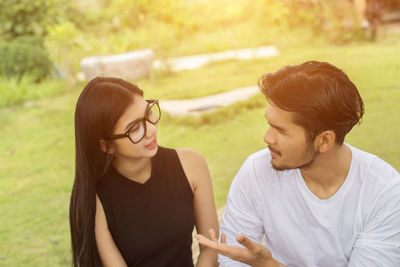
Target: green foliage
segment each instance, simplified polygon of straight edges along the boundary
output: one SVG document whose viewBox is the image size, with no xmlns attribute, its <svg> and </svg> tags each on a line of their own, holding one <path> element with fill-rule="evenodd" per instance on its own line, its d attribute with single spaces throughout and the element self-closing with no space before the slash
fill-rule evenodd
<svg viewBox="0 0 400 267">
<path fill-rule="evenodd" d="M 69 21 L 64 22 L 50 26 L 47 29 L 48 33 L 45 40 L 45 46 L 49 52 L 51 58 L 54 62 L 58 62 L 62 67 L 64 76 L 70 85 L 74 82 L 74 73 L 78 72 L 76 59 L 80 56 L 73 52 L 75 52 L 80 50 L 84 45 L 84 38 L 81 33 L 73 22 Z"/>
<path fill-rule="evenodd" d="M 109 6 L 112 11 L 120 17 L 121 24 L 127 27 L 134 28 L 139 26 L 146 21 L 151 20 L 156 20 L 160 22 L 166 23 L 177 26 L 183 26 L 183 21 L 179 18 L 182 14 L 184 1 L 182 0 L 165 0 L 161 1 L 147 0 L 138 0 L 134 1 L 124 0 L 116 0 L 111 2 L 110 2 Z"/>
<path fill-rule="evenodd" d="M 255 2 L 257 2 L 257 6 L 255 14 L 258 23 L 262 24 L 265 27 L 272 27 L 287 31 L 289 28 L 290 19 L 292 14 L 290 14 L 291 9 L 289 5 L 285 1 L 277 0 L 260 0 Z"/>
<path fill-rule="evenodd" d="M 0 41 L 0 76 L 11 78 L 16 78 L 19 82 L 25 74 L 32 77 L 34 82 L 39 82 L 48 76 L 52 69 L 52 63 L 49 58 L 49 56 L 43 45 L 43 43 L 39 38 L 32 36 L 23 36 L 10 40 L 12 41 Z"/>
<path fill-rule="evenodd" d="M 345 0 L 335 1 L 337 2 L 328 1 L 324 1 L 319 4 L 323 6 L 322 11 L 322 15 L 325 16 L 326 22 L 319 27 L 318 28 L 323 31 L 329 40 L 341 44 L 348 43 L 354 41 L 359 41 L 366 40 L 366 35 L 359 24 L 357 20 L 356 14 L 353 2 Z"/>
<path fill-rule="evenodd" d="M 283 16 L 287 11 L 279 0 L 266 1 L 258 0 L 226 0 L 204 1 L 143 0 L 137 1 L 117 0 L 115 1 L 104 1 L 101 9 L 88 11 L 85 15 L 87 23 L 82 25 L 82 30 L 85 34 L 85 49 L 88 55 L 103 55 L 147 48 L 153 49 L 157 58 L 161 58 L 219 51 L 229 49 L 251 46 L 269 44 L 274 40 L 274 36 L 270 34 L 275 26 L 279 23 L 284 24 Z M 260 6 L 268 6 L 267 12 L 259 13 Z"/>
<path fill-rule="evenodd" d="M 85 44 L 77 50 L 84 51 L 86 56 L 97 55 L 104 55 L 148 48 L 153 49 L 157 58 L 162 58 L 212 52 L 231 49 L 271 44 L 276 43 L 277 39 L 290 34 L 293 30 L 306 27 L 311 29 L 314 35 L 325 38 L 331 42 L 344 43 L 356 40 L 364 40 L 364 33 L 358 26 L 354 19 L 354 8 L 352 2 L 347 0 L 330 1 L 320 0 L 225 0 L 203 1 L 143 0 L 135 1 L 123 0 L 107 1 L 99 1 L 100 8 L 88 8 L 83 17 L 84 23 L 80 23 L 79 30 L 85 35 Z M 80 53 L 71 52 L 77 55 Z"/>
<path fill-rule="evenodd" d="M 35 82 L 39 82 L 48 76 L 52 70 L 52 64 L 47 51 L 43 43 L 43 39 L 47 34 L 48 29 L 51 25 L 55 25 L 67 19 L 72 10 L 71 1 L 65 0 L 2 0 L 0 3 L 0 57 L 2 60 L 0 63 L 0 75 L 9 78 L 16 78 L 19 82 L 25 74 Z"/>
<path fill-rule="evenodd" d="M 353 7 L 349 0 L 328 1 L 322 0 L 224 0 L 202 1 L 168 0 L 139 0 L 135 1 L 125 0 L 78 1 L 58 0 L 5 0 L 0 2 L 0 30 L 3 39 L 7 40 L 26 35 L 44 36 L 46 40 L 46 47 L 53 61 L 61 65 L 68 80 L 72 80 L 80 69 L 79 61 L 86 56 L 115 54 L 147 48 L 153 49 L 157 58 L 161 58 L 219 51 L 223 50 L 276 43 L 280 36 L 286 35 L 295 28 L 307 26 L 313 30 L 314 36 L 321 35 L 333 42 L 340 43 L 363 39 L 365 35 L 359 27 L 353 23 Z"/>
<path fill-rule="evenodd" d="M 302 27 L 307 26 L 312 30 L 315 36 L 323 36 L 331 42 L 340 44 L 347 43 L 354 41 L 359 41 L 366 40 L 366 36 L 357 21 L 355 9 L 353 1 L 343 0 L 332 1 L 320 0 L 289 0 L 285 2 L 288 10 L 286 19 L 290 27 Z"/>
<path fill-rule="evenodd" d="M 2 34 L 3 38 L 8 40 L 27 35 L 44 36 L 46 33 L 46 27 L 56 23 L 65 18 L 64 14 L 69 7 L 69 0 L 2 0 L 0 3 L 0 33 Z"/>
</svg>

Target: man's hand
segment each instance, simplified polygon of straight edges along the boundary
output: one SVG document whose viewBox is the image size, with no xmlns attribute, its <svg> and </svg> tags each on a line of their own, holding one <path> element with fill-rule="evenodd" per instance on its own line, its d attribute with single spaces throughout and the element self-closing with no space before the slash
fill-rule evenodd
<svg viewBox="0 0 400 267">
<path fill-rule="evenodd" d="M 196 237 L 201 245 L 212 248 L 218 252 L 218 253 L 228 257 L 236 261 L 239 261 L 252 266 L 255 267 L 283 266 L 280 263 L 273 259 L 272 255 L 269 249 L 268 250 L 264 245 L 253 242 L 245 236 L 241 235 L 237 236 L 236 239 L 239 243 L 243 245 L 244 247 L 231 246 L 226 243 L 226 237 L 224 233 L 221 234 L 221 243 L 218 243 L 218 238 L 217 238 L 213 229 L 209 230 L 211 240 L 199 234 Z"/>
</svg>

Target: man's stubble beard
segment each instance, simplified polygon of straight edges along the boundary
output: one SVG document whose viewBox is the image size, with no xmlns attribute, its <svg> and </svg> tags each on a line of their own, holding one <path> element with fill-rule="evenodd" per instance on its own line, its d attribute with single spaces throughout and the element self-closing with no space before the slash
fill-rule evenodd
<svg viewBox="0 0 400 267">
<path fill-rule="evenodd" d="M 320 153 L 319 151 L 314 149 L 312 146 L 312 144 L 308 144 L 306 150 L 301 157 L 311 157 L 308 155 L 312 154 L 311 158 L 305 163 L 295 166 L 288 166 L 284 165 L 278 166 L 280 165 L 274 165 L 273 160 L 272 158 L 271 163 L 271 164 L 274 169 L 278 171 L 282 171 L 287 170 L 299 168 L 300 169 L 306 169 L 311 167 L 314 162 L 316 158 Z"/>
</svg>

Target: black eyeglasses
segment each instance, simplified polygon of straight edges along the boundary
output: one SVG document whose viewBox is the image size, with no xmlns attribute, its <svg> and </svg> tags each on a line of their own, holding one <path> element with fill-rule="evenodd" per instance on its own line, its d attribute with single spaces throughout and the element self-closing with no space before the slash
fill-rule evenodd
<svg viewBox="0 0 400 267">
<path fill-rule="evenodd" d="M 159 100 L 146 100 L 149 104 L 145 112 L 145 116 L 144 117 L 133 122 L 127 131 L 123 134 L 116 134 L 111 136 L 108 140 L 112 140 L 122 138 L 128 137 L 132 143 L 137 144 L 143 139 L 146 134 L 146 121 L 147 121 L 154 125 L 157 124 L 160 119 L 161 115 L 161 111 L 159 105 Z"/>
</svg>

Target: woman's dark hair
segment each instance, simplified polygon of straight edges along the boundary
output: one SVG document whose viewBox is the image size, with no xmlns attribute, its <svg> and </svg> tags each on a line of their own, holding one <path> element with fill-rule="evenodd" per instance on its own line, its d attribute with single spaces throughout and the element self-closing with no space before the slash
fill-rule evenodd
<svg viewBox="0 0 400 267">
<path fill-rule="evenodd" d="M 94 228 L 96 205 L 96 184 L 102 177 L 107 170 L 112 160 L 112 154 L 103 152 L 100 147 L 100 140 L 109 137 L 113 132 L 115 124 L 126 109 L 132 102 L 135 94 L 143 96 L 143 91 L 133 84 L 117 78 L 97 77 L 90 81 L 83 90 L 77 102 L 75 113 L 75 128 L 76 156 L 75 177 L 70 202 L 70 224 L 73 258 L 73 265 L 89 267 L 96 266 L 102 266 L 96 245 Z"/>
<path fill-rule="evenodd" d="M 287 66 L 274 73 L 265 74 L 260 78 L 258 82 L 260 90 L 266 95 L 268 101 L 286 111 L 294 112 L 293 122 L 301 126 L 306 130 L 308 142 L 312 142 L 317 135 L 326 130 L 331 130 L 335 132 L 336 138 L 335 142 L 342 145 L 345 136 L 352 128 L 355 124 L 360 123 L 364 112 L 364 105 L 362 100 L 356 87 L 346 74 L 338 68 L 326 62 L 310 61 L 297 65 Z"/>
</svg>

